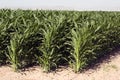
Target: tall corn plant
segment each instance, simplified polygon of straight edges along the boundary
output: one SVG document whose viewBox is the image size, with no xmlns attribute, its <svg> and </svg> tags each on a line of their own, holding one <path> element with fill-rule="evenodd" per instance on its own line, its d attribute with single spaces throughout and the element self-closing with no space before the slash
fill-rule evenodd
<svg viewBox="0 0 120 80">
<path fill-rule="evenodd" d="M 62 21 L 62 19 L 59 19 L 59 22 L 56 18 L 56 22 L 54 25 L 52 21 L 50 21 L 51 19 L 51 17 L 48 21 L 48 23 L 44 24 L 43 28 L 41 30 L 43 35 L 42 44 L 39 48 L 40 52 L 41 50 L 42 55 L 37 57 L 39 58 L 38 59 L 40 64 L 43 68 L 43 69 L 45 72 L 49 72 L 51 69 L 52 68 L 56 68 L 57 66 L 57 64 L 60 59 L 61 53 L 60 55 L 57 51 L 58 47 L 57 49 L 57 43 L 56 45 L 57 41 L 56 42 L 57 38 L 59 35 L 58 35 L 60 31 L 59 30 L 60 25 Z"/>
<path fill-rule="evenodd" d="M 86 60 L 87 60 L 85 56 L 86 56 L 87 52 L 91 52 L 93 51 L 88 49 L 91 47 L 92 41 L 92 36 L 88 26 L 82 26 L 84 27 L 77 26 L 79 25 L 75 22 L 74 21 L 75 25 L 75 29 L 74 27 L 71 31 L 71 41 L 70 42 L 71 46 L 73 49 L 71 52 L 71 57 L 72 55 L 71 62 L 72 66 L 75 72 L 77 72 L 81 70 L 86 64 Z"/>
</svg>

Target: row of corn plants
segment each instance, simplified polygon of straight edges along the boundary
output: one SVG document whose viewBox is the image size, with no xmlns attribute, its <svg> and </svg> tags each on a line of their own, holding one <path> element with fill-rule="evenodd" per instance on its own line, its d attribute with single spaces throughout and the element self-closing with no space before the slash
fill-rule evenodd
<svg viewBox="0 0 120 80">
<path fill-rule="evenodd" d="M 90 12 L 82 11 L 84 12 L 70 11 L 54 11 L 34 10 L 35 11 L 29 10 L 19 10 L 1 9 L 0 12 L 0 64 L 10 64 L 14 71 L 17 71 L 28 66 L 35 65 L 40 65 L 43 69 L 43 71 L 48 72 L 59 67 L 61 65 L 68 65 L 75 71 L 73 72 L 78 72 L 80 71 L 89 65 L 93 63 L 98 59 L 106 55 L 109 55 L 109 52 L 119 47 L 120 45 L 120 12 Z"/>
</svg>

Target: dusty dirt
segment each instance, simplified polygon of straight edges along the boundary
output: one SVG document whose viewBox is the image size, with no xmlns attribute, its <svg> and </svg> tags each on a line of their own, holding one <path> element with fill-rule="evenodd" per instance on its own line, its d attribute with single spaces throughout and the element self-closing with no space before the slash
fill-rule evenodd
<svg viewBox="0 0 120 80">
<path fill-rule="evenodd" d="M 47 73 L 43 73 L 42 69 L 38 66 L 35 66 L 27 69 L 26 71 L 17 73 L 18 72 L 14 72 L 9 66 L 1 66 L 0 69 L 0 80 L 120 80 L 120 50 L 115 52 L 111 55 L 106 57 L 105 60 L 103 57 L 103 60 L 101 59 L 100 63 L 97 64 L 97 66 L 92 67 L 85 71 L 81 73 L 76 74 L 76 73 L 73 72 L 71 68 L 67 67 L 68 68 L 61 68 L 59 69 L 55 72 Z"/>
</svg>

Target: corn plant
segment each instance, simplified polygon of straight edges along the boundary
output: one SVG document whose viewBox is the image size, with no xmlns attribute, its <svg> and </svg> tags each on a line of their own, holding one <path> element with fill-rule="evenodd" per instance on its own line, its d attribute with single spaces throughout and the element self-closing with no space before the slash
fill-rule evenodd
<svg viewBox="0 0 120 80">
<path fill-rule="evenodd" d="M 23 41 L 22 36 L 22 35 L 17 34 L 19 33 L 15 33 L 10 41 L 10 46 L 8 46 L 8 48 L 9 54 L 7 55 L 14 70 L 16 71 L 20 68 L 21 64 L 20 63 L 20 59 L 19 59 L 22 53 L 22 50 L 21 45 Z"/>
<path fill-rule="evenodd" d="M 59 35 L 58 35 L 60 31 L 59 30 L 60 25 L 62 21 L 62 20 L 61 18 L 58 22 L 58 24 L 56 25 L 50 22 L 45 24 L 44 25 L 42 29 L 41 29 L 43 36 L 43 40 L 42 38 L 43 41 L 42 46 L 39 47 L 40 52 L 41 50 L 42 55 L 38 57 L 39 62 L 41 66 L 42 66 L 44 71 L 47 72 L 51 70 L 51 68 L 56 68 L 57 66 L 57 64 L 60 59 L 61 53 L 60 55 L 57 51 L 57 43 L 56 45 L 57 41 L 56 40 Z M 51 21 L 51 18 L 50 19 Z"/>
<path fill-rule="evenodd" d="M 71 51 L 71 54 L 72 58 L 71 59 L 73 60 L 71 60 L 74 71 L 77 72 L 81 70 L 86 64 L 85 60 L 86 61 L 85 55 L 87 54 L 85 53 L 88 49 L 89 51 L 90 52 L 92 52 L 92 50 L 89 50 L 89 49 L 91 46 L 92 42 L 92 38 L 91 33 L 88 26 L 79 27 L 76 23 L 77 22 L 73 22 L 75 23 L 75 29 L 74 27 L 71 31 L 71 39 L 70 43 L 73 49 L 73 51 Z"/>
<path fill-rule="evenodd" d="M 24 18 L 23 17 L 20 17 L 16 18 L 15 22 L 13 26 L 13 27 L 15 31 L 16 32 L 11 33 L 11 37 L 10 44 L 8 47 L 9 54 L 8 52 L 7 56 L 9 59 L 12 66 L 15 71 L 16 71 L 20 68 L 24 67 L 25 66 L 27 62 L 25 61 L 28 59 L 25 59 L 28 55 L 30 52 L 32 48 L 31 47 L 28 49 L 29 46 L 26 46 L 26 45 L 28 42 L 29 37 L 34 34 L 35 34 L 35 30 L 39 29 L 37 28 L 39 27 L 33 28 L 35 27 L 31 27 L 31 25 L 27 24 Z M 26 28 L 23 27 L 22 29 L 21 27 L 17 28 L 16 27 L 18 20 L 24 21 L 23 22 L 23 23 Z M 27 48 L 24 48 L 25 47 Z M 26 51 L 27 50 L 29 51 Z"/>
</svg>

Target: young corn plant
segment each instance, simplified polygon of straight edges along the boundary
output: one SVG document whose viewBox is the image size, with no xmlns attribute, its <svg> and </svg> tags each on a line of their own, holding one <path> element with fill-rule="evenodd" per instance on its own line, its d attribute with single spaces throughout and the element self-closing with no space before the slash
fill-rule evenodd
<svg viewBox="0 0 120 80">
<path fill-rule="evenodd" d="M 57 22 L 59 24 L 56 25 L 51 22 L 50 23 L 44 24 L 43 28 L 41 29 L 43 34 L 43 40 L 42 38 L 43 42 L 42 40 L 42 46 L 39 47 L 40 52 L 41 50 L 42 55 L 40 56 L 38 56 L 38 60 L 40 64 L 43 68 L 43 71 L 48 72 L 53 68 L 56 68 L 57 66 L 57 64 L 60 59 L 61 53 L 60 55 L 57 51 L 57 43 L 56 45 L 57 41 L 56 40 L 58 35 L 60 31 L 59 32 L 60 23 L 63 21 L 61 20 Z"/>
<path fill-rule="evenodd" d="M 72 46 L 73 50 L 72 52 L 71 50 L 71 57 L 72 55 L 71 62 L 72 66 L 75 72 L 77 72 L 81 70 L 86 64 L 86 58 L 85 57 L 86 53 L 84 52 L 87 52 L 88 49 L 90 53 L 91 52 L 92 52 L 92 50 L 90 51 L 89 49 L 92 42 L 90 41 L 92 41 L 91 38 L 92 38 L 91 33 L 88 26 L 80 27 L 78 26 L 76 22 L 75 23 L 75 29 L 74 27 L 71 31 L 71 38 L 70 45 Z"/>
<path fill-rule="evenodd" d="M 8 47 L 9 54 L 7 56 L 9 59 L 12 67 L 16 72 L 21 66 L 20 61 L 21 63 L 20 59 L 21 53 L 22 55 L 22 50 L 21 45 L 23 41 L 22 35 L 21 35 L 17 33 L 15 33 L 10 41 L 10 45 Z"/>
</svg>

